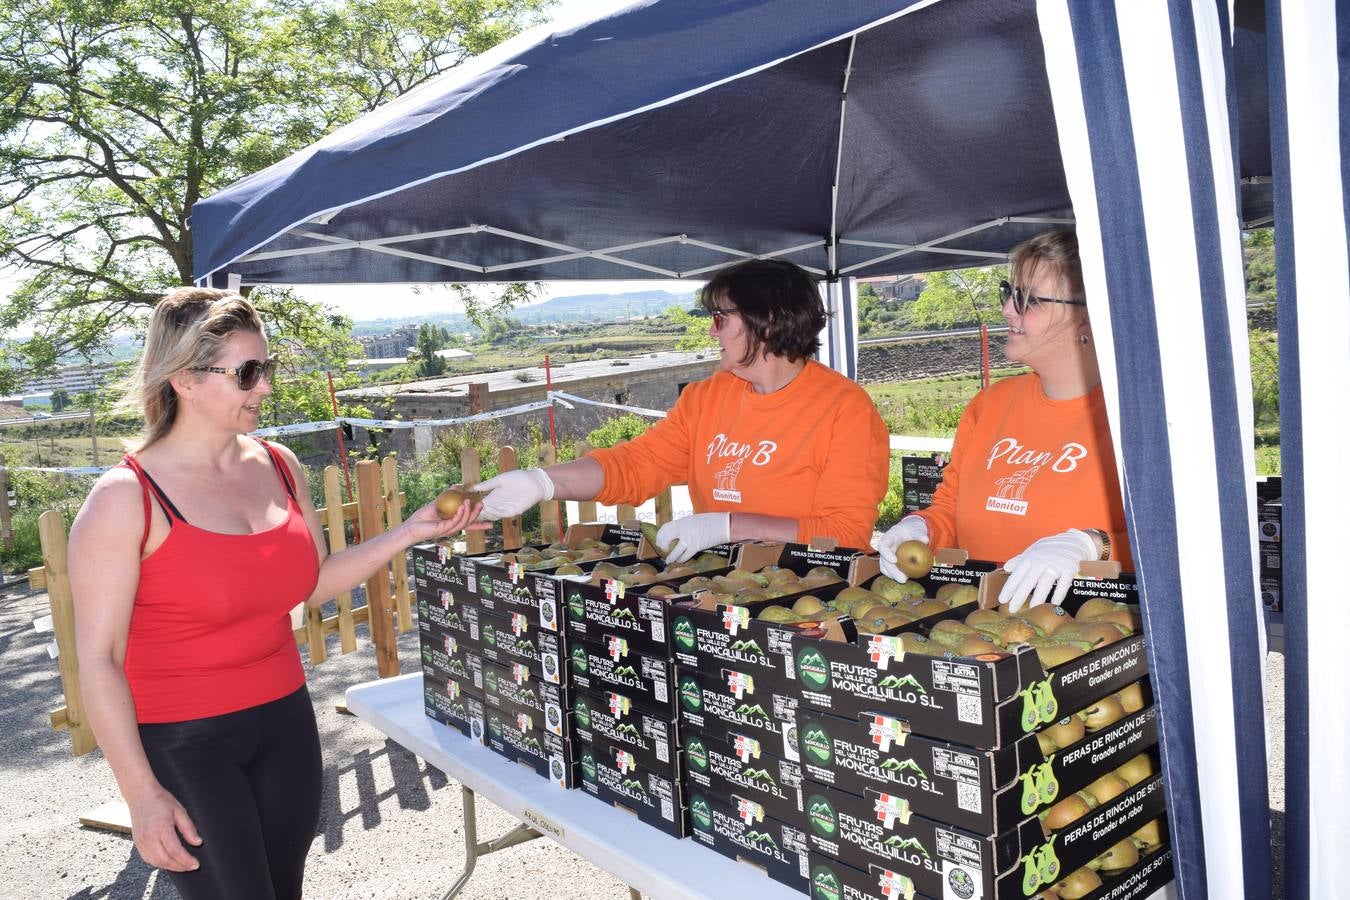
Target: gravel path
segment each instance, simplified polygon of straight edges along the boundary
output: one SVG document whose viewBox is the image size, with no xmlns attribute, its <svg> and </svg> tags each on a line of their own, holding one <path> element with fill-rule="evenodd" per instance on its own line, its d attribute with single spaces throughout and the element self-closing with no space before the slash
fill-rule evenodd
<svg viewBox="0 0 1350 900">
<path fill-rule="evenodd" d="M 115 784 L 100 752 L 73 758 L 67 735 L 48 728 L 48 713 L 64 703 L 56 665 L 45 649 L 52 635 L 35 633 L 32 621 L 48 612 L 46 595 L 13 588 L 0 594 L 0 675 L 6 687 L 0 714 L 0 744 L 6 812 L 0 823 L 0 844 L 9 849 L 0 859 L 0 900 L 130 900 L 137 897 L 170 900 L 178 896 L 169 881 L 141 861 L 127 836 L 78 827 L 75 817 L 117 797 Z M 335 900 L 417 900 L 440 897 L 464 862 L 458 785 L 356 718 L 335 713 L 334 704 L 349 685 L 374 678 L 376 662 L 361 629 L 360 651 L 333 657 L 308 673 L 324 750 L 324 803 L 319 832 L 308 857 L 306 895 Z M 627 898 L 627 888 L 615 878 L 544 838 L 480 860 L 463 898 Z M 1277 898 L 1282 898 L 1283 806 L 1283 657 L 1272 653 L 1268 667 L 1273 864 Z M 482 798 L 478 804 L 479 840 L 487 840 L 509 829 L 516 821 Z M 416 632 L 400 637 L 400 658 L 405 672 L 417 666 Z"/>
</svg>

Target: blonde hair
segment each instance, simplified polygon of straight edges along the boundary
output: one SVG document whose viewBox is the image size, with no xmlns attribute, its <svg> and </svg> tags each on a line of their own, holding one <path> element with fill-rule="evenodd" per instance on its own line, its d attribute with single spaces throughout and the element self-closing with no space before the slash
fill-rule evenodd
<svg viewBox="0 0 1350 900">
<path fill-rule="evenodd" d="M 1041 233 L 1015 246 L 1010 253 L 1010 270 L 1012 283 L 1025 286 L 1044 267 L 1056 276 L 1063 299 L 1086 299 L 1076 234 L 1072 231 L 1057 229 Z"/>
<path fill-rule="evenodd" d="M 157 303 L 151 316 L 140 364 L 125 385 L 119 409 L 138 412 L 144 418 L 145 426 L 135 450 L 142 450 L 166 435 L 176 421 L 179 397 L 169 379 L 183 370 L 213 365 L 230 335 L 243 331 L 263 334 L 262 322 L 254 307 L 239 294 L 212 288 L 184 287 L 167 294 Z"/>
</svg>

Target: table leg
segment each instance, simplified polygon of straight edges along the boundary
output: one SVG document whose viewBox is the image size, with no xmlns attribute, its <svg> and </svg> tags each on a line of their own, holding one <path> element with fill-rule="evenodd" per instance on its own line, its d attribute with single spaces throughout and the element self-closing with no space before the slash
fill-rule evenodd
<svg viewBox="0 0 1350 900">
<path fill-rule="evenodd" d="M 476 823 L 476 795 L 470 788 L 461 785 L 463 806 L 462 813 L 464 828 L 466 859 L 464 869 L 452 885 L 442 896 L 441 900 L 451 900 L 461 891 L 474 871 L 479 856 L 508 848 L 542 836 L 540 832 L 522 823 L 499 837 L 488 842 L 480 843 L 477 838 Z"/>
</svg>

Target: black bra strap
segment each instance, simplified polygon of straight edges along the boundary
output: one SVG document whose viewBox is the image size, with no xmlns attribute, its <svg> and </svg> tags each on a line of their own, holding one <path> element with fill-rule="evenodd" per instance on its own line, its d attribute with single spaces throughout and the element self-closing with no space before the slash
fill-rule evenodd
<svg viewBox="0 0 1350 900">
<path fill-rule="evenodd" d="M 277 451 L 261 439 L 258 439 L 265 449 L 291 500 L 298 503 L 290 472 Z"/>
<path fill-rule="evenodd" d="M 174 516 L 186 523 L 186 519 L 168 497 L 162 489 L 148 472 L 142 468 L 141 470 L 147 480 L 153 489 L 156 499 L 164 510 L 167 518 L 169 518 L 171 526 Z"/>
</svg>

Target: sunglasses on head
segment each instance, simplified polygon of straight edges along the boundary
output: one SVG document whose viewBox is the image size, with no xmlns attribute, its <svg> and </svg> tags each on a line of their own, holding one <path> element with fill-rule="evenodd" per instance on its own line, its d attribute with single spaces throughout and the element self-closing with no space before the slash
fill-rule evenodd
<svg viewBox="0 0 1350 900">
<path fill-rule="evenodd" d="M 739 310 L 728 308 L 718 308 L 710 311 L 714 327 L 719 330 L 723 328 L 728 317 L 739 313 Z"/>
<path fill-rule="evenodd" d="M 251 359 L 247 360 L 238 367 L 217 367 L 211 366 L 191 368 L 187 371 L 214 373 L 235 376 L 240 390 L 249 391 L 255 387 L 260 379 L 265 377 L 269 384 L 273 382 L 278 363 L 275 357 L 264 360 Z"/>
<path fill-rule="evenodd" d="M 999 285 L 1001 303 L 1006 303 L 1011 298 L 1014 310 L 1020 315 L 1025 313 L 1027 309 L 1031 308 L 1039 304 L 1052 303 L 1076 306 L 1086 306 L 1086 300 L 1050 298 L 1033 295 L 1020 287 L 1014 287 L 1006 280 L 1002 280 Z"/>
</svg>

